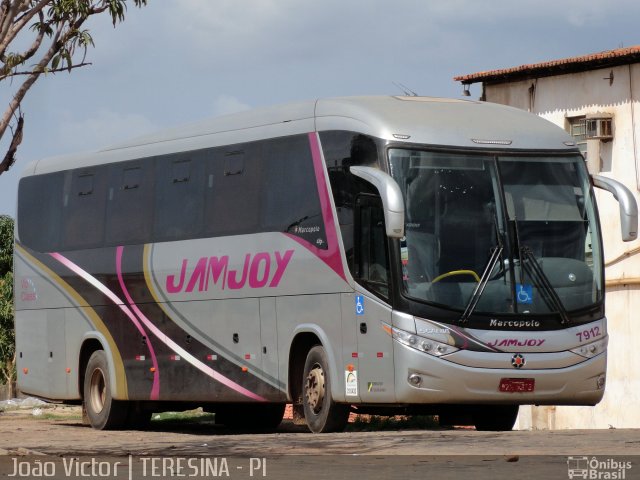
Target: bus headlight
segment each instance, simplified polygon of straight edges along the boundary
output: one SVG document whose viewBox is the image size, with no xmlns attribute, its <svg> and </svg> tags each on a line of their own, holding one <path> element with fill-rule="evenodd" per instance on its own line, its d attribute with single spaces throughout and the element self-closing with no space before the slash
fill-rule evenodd
<svg viewBox="0 0 640 480">
<path fill-rule="evenodd" d="M 393 327 L 392 328 L 392 337 L 401 344 L 422 352 L 438 357 L 453 353 L 459 349 L 456 347 L 443 343 Z"/>
<path fill-rule="evenodd" d="M 571 352 L 586 358 L 591 358 L 603 353 L 606 349 L 608 341 L 608 336 L 600 340 L 583 345 L 571 350 Z"/>
</svg>

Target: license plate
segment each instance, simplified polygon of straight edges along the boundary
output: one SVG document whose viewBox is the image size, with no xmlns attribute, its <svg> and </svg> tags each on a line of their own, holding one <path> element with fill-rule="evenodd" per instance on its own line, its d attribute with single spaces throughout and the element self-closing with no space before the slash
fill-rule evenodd
<svg viewBox="0 0 640 480">
<path fill-rule="evenodd" d="M 516 393 L 521 392 L 533 392 L 535 387 L 535 379 L 531 378 L 503 378 L 500 380 L 499 391 L 502 392 Z"/>
</svg>

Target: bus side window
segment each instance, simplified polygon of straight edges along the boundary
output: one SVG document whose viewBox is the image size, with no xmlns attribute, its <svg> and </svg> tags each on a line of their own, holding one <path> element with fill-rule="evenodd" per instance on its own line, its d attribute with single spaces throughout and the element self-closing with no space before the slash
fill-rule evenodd
<svg viewBox="0 0 640 480">
<path fill-rule="evenodd" d="M 24 245 L 36 251 L 43 252 L 51 252 L 61 248 L 59 243 L 62 227 L 63 201 L 63 189 L 65 173 L 61 172 L 56 173 L 26 177 L 20 180 L 19 187 L 19 197 L 17 210 L 19 239 Z"/>
<path fill-rule="evenodd" d="M 300 238 L 319 249 L 327 249 L 328 247 L 314 166 L 307 136 L 299 135 L 267 141 L 263 144 L 264 178 L 265 187 L 261 200 L 261 227 L 263 231 L 285 232 Z"/>
<path fill-rule="evenodd" d="M 387 239 L 385 231 L 384 216 L 381 202 L 377 197 L 369 195 L 360 195 L 356 201 L 356 277 L 373 292 L 384 299 L 389 299 L 389 279 L 390 275 L 387 248 Z"/>
<path fill-rule="evenodd" d="M 244 171 L 244 152 L 228 152 L 224 160 L 224 176 L 237 175 L 241 175 Z"/>
<path fill-rule="evenodd" d="M 230 147 L 217 147 L 208 151 L 205 177 L 207 178 L 207 185 L 205 190 L 204 229 L 205 235 L 216 236 L 239 235 L 259 232 L 259 211 L 262 174 L 261 149 L 259 141 Z"/>
<path fill-rule="evenodd" d="M 198 154 L 173 154 L 157 160 L 154 223 L 154 241 L 177 241 L 196 237 L 202 234 L 204 205 L 205 173 L 205 158 L 198 158 Z"/>
<path fill-rule="evenodd" d="M 94 248 L 102 245 L 104 230 L 106 171 L 102 166 L 89 170 L 76 170 L 67 172 L 65 181 L 63 207 L 63 231 L 62 250 L 89 248 Z"/>
<path fill-rule="evenodd" d="M 328 131 L 319 133 L 337 213 L 345 254 L 351 273 L 355 276 L 354 250 L 355 200 L 358 195 L 364 193 L 376 194 L 376 190 L 371 184 L 351 174 L 349 170 L 350 166 L 370 166 L 375 167 L 379 165 L 379 152 L 385 148 L 375 139 L 359 133 L 347 131 Z"/>
<path fill-rule="evenodd" d="M 148 214 L 153 210 L 153 186 L 154 180 L 152 162 L 133 161 L 113 165 L 110 169 L 110 177 L 107 207 L 106 245 L 142 244 L 151 240 L 152 216 Z"/>
</svg>

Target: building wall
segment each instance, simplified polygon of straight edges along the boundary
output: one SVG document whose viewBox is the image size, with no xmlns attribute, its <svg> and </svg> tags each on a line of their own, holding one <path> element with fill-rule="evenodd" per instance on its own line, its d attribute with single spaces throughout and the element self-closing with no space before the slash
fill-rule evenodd
<svg viewBox="0 0 640 480">
<path fill-rule="evenodd" d="M 610 334 L 606 392 L 603 401 L 595 407 L 523 407 L 519 419 L 519 428 L 640 428 L 640 303 L 640 241 L 624 243 L 620 239 L 619 205 L 608 192 L 596 190 L 604 239 L 605 261 L 608 265 L 605 272 L 607 282 L 629 282 L 614 286 L 608 285 L 606 292 L 606 312 Z M 640 134 L 640 63 L 579 73 L 485 86 L 485 96 L 487 101 L 509 105 L 536 113 L 563 128 L 567 128 L 567 118 L 592 113 L 613 113 L 614 140 L 607 142 L 591 141 L 588 148 L 600 145 L 600 174 L 614 178 L 623 183 L 633 192 L 640 204 L 638 155 Z"/>
</svg>

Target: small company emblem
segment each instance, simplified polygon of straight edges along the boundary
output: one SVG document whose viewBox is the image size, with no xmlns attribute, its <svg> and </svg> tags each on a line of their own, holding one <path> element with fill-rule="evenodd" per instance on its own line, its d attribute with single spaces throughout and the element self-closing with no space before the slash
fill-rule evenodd
<svg viewBox="0 0 640 480">
<path fill-rule="evenodd" d="M 586 479 L 627 479 L 626 472 L 633 468 L 632 461 L 621 460 L 617 458 L 609 458 L 602 460 L 602 458 L 581 456 L 575 457 L 570 455 L 567 460 L 568 474 L 569 479 L 579 478 Z"/>
<path fill-rule="evenodd" d="M 514 354 L 511 360 L 511 363 L 514 368 L 519 369 L 523 367 L 526 363 L 526 361 L 523 355 L 519 354 Z"/>
</svg>

